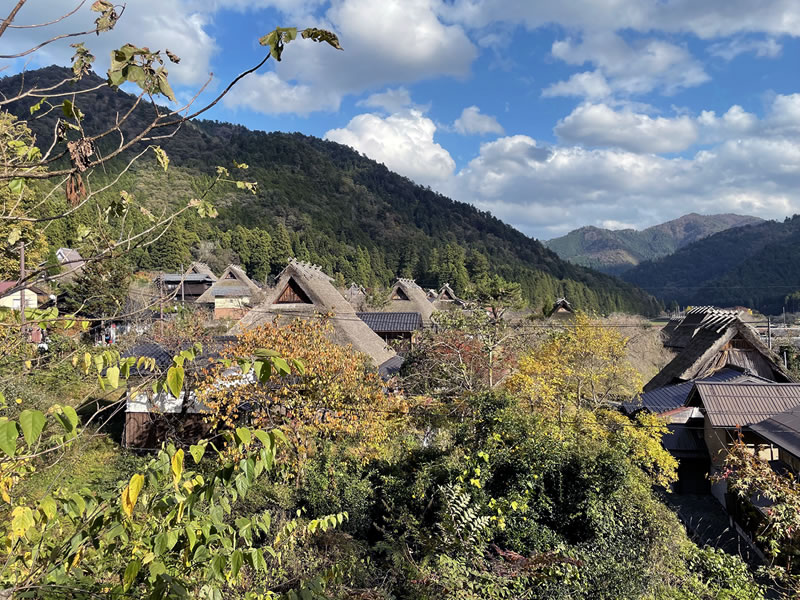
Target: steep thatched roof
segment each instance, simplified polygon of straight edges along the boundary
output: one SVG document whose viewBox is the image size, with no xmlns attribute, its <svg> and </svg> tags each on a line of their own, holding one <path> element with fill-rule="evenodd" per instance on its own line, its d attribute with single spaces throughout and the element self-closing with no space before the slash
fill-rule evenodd
<svg viewBox="0 0 800 600">
<path fill-rule="evenodd" d="M 715 324 L 705 327 L 696 327 L 694 334 L 687 346 L 654 377 L 644 387 L 644 391 L 648 392 L 668 385 L 707 376 L 728 366 L 733 366 L 771 381 L 780 382 L 793 382 L 792 378 L 783 366 L 781 360 L 760 339 L 757 333 L 751 326 L 736 318 L 722 326 Z"/>
<path fill-rule="evenodd" d="M 190 264 L 186 272 L 187 276 L 189 274 L 206 275 L 213 281 L 217 281 L 217 278 L 210 267 L 206 263 L 195 261 Z"/>
<path fill-rule="evenodd" d="M 215 297 L 236 298 L 250 298 L 252 303 L 260 300 L 262 296 L 262 290 L 249 278 L 241 267 L 233 265 L 229 265 L 221 275 L 217 281 L 197 299 L 196 303 L 214 303 Z"/>
<path fill-rule="evenodd" d="M 555 302 L 549 313 L 548 312 L 548 317 L 559 316 L 570 316 L 574 314 L 574 310 L 569 302 L 564 298 L 558 298 Z"/>
<path fill-rule="evenodd" d="M 735 310 L 725 310 L 710 306 L 702 306 L 692 308 L 686 312 L 684 317 L 678 320 L 671 320 L 662 331 L 665 337 L 664 345 L 669 348 L 680 349 L 687 348 L 696 334 L 702 331 L 709 331 L 720 333 L 730 324 L 739 318 L 739 312 Z"/>
<path fill-rule="evenodd" d="M 425 292 L 413 279 L 399 278 L 393 286 L 390 293 L 390 300 L 388 305 L 381 310 L 384 312 L 401 312 L 408 313 L 415 312 L 420 314 L 424 325 L 426 326 L 430 324 L 430 320 L 435 308 Z"/>
<path fill-rule="evenodd" d="M 330 314 L 330 321 L 333 327 L 333 341 L 344 345 L 349 344 L 357 351 L 368 355 L 378 367 L 395 354 L 377 334 L 358 317 L 353 307 L 333 285 L 333 280 L 318 267 L 302 262 L 292 261 L 281 273 L 275 286 L 266 292 L 264 301 L 252 309 L 231 329 L 230 333 L 237 334 L 249 329 L 271 322 L 278 317 L 295 318 L 317 318 Z"/>
</svg>

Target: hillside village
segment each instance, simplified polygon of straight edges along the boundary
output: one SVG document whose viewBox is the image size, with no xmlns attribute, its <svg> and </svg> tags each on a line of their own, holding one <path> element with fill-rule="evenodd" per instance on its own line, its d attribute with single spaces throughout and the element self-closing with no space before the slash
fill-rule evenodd
<svg viewBox="0 0 800 600">
<path fill-rule="evenodd" d="M 800 95 L 787 93 L 784 74 L 764 66 L 790 52 L 800 16 L 791 6 L 738 7 L 662 2 L 543 5 L 471 3 L 318 2 L 291 9 L 284 3 L 83 3 L 67 8 L 18 0 L 0 20 L 0 241 L 0 599 L 85 600 L 787 600 L 800 598 L 800 290 L 793 195 Z M 743 106 L 695 103 L 711 80 Z M 256 29 L 277 18 L 301 18 L 321 27 Z M 750 106 L 755 59 L 763 86 L 761 112 Z"/>
</svg>

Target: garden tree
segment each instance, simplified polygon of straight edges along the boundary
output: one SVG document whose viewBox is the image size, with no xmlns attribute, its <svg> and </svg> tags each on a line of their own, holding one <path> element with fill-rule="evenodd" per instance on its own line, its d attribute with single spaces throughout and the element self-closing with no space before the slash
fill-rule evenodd
<svg viewBox="0 0 800 600">
<path fill-rule="evenodd" d="M 617 331 L 578 311 L 571 322 L 554 331 L 546 341 L 520 357 L 518 369 L 507 381 L 507 387 L 515 394 L 526 399 L 532 409 L 552 410 L 557 407 L 559 414 L 568 406 L 594 409 L 613 399 L 628 398 L 641 391 L 641 379 L 638 373 L 627 361 L 626 346 L 628 340 Z"/>
<path fill-rule="evenodd" d="M 26 27 L 42 32 L 42 41 L 30 48 L 23 48 L 1 57 L 11 59 L 29 55 L 63 37 L 75 38 L 71 75 L 54 85 L 24 87 L 0 100 L 0 139 L 7 140 L 0 155 L 0 181 L 11 198 L 0 208 L 0 222 L 10 230 L 6 239 L 19 240 L 31 227 L 42 228 L 77 214 L 93 215 L 92 219 L 81 225 L 79 236 L 84 243 L 80 249 L 89 262 L 148 246 L 183 214 L 192 211 L 205 218 L 217 213 L 206 197 L 218 183 L 230 183 L 241 189 L 256 192 L 254 183 L 232 179 L 227 168 L 219 167 L 216 174 L 194 197 L 185 197 L 179 207 L 154 214 L 141 200 L 117 185 L 134 163 L 146 154 L 152 154 L 165 172 L 169 166 L 169 157 L 159 145 L 159 140 L 173 136 L 183 123 L 202 114 L 216 104 L 242 79 L 259 68 L 271 57 L 279 61 L 287 44 L 299 37 L 341 48 L 335 35 L 320 29 L 279 28 L 258 40 L 266 50 L 258 63 L 232 80 L 213 101 L 202 107 L 193 106 L 197 95 L 185 106 L 165 109 L 156 103 L 159 98 L 177 102 L 168 78 L 167 64 L 180 62 L 180 58 L 168 51 L 154 51 L 128 43 L 112 52 L 107 81 L 101 86 L 84 86 L 81 79 L 90 74 L 95 57 L 80 38 L 112 30 L 125 11 L 106 0 L 97 0 L 90 5 L 96 19 L 87 30 L 47 37 L 48 30 L 84 7 L 84 1 L 55 21 Z M 131 109 L 104 123 L 92 118 L 92 105 L 82 102 L 84 95 L 104 86 L 116 91 L 123 83 L 138 87 L 139 93 Z M 31 115 L 43 117 L 58 112 L 59 116 L 50 139 L 37 139 L 44 152 L 34 145 L 23 125 L 15 123 L 4 108 L 21 103 L 28 103 Z M 0 38 L 12 27 L 27 1 L 19 0 L 0 24 Z M 95 185 L 102 166 L 115 161 L 120 164 L 118 175 L 106 184 Z M 43 194 L 32 208 L 22 207 L 32 188 Z M 119 189 L 119 197 L 111 201 L 100 199 L 111 189 Z M 34 280 L 44 271 L 43 267 L 32 269 L 26 280 Z M 49 198 L 60 195 L 67 204 L 49 203 Z M 235 163 L 237 169 L 244 170 L 248 165 Z"/>
<path fill-rule="evenodd" d="M 276 322 L 246 331 L 224 349 L 197 388 L 197 396 L 211 411 L 212 425 L 231 427 L 243 421 L 258 426 L 278 427 L 287 435 L 296 454 L 294 465 L 296 475 L 300 476 L 304 462 L 317 451 L 316 442 L 328 439 L 347 441 L 349 450 L 362 461 L 381 456 L 391 435 L 406 426 L 407 401 L 401 397 L 384 394 L 381 378 L 369 365 L 368 358 L 332 341 L 333 327 L 323 319 L 295 320 L 280 326 Z M 293 358 L 290 362 L 276 361 L 287 372 L 287 376 L 279 380 L 265 379 L 265 373 L 256 371 L 253 366 L 263 347 L 279 355 Z"/>
<path fill-rule="evenodd" d="M 123 257 L 111 257 L 104 260 L 96 260 L 86 264 L 78 277 L 72 282 L 64 284 L 59 302 L 65 312 L 91 319 L 103 320 L 124 314 L 128 299 L 131 281 L 131 268 Z"/>
<path fill-rule="evenodd" d="M 767 554 L 773 567 L 770 575 L 776 578 L 787 598 L 795 598 L 800 592 L 800 578 L 795 562 L 797 545 L 800 540 L 800 484 L 791 472 L 778 473 L 766 462 L 757 457 L 741 437 L 730 446 L 722 471 L 715 478 L 716 482 L 726 481 L 729 489 L 738 496 L 740 502 L 749 503 L 757 496 L 770 503 L 762 513 L 756 536 L 758 544 Z"/>
<path fill-rule="evenodd" d="M 433 315 L 434 328 L 424 331 L 406 358 L 402 371 L 404 387 L 411 393 L 431 395 L 452 401 L 459 401 L 470 395 L 490 389 L 510 374 L 516 363 L 517 353 L 523 344 L 525 336 L 511 327 L 501 319 L 495 319 L 483 310 L 466 311 L 441 311 Z"/>
<path fill-rule="evenodd" d="M 494 322 L 498 324 L 508 309 L 518 309 L 524 307 L 520 284 L 505 280 L 501 275 L 484 273 L 478 276 L 465 292 L 465 298 L 475 303 L 478 307 L 486 310 Z"/>
</svg>

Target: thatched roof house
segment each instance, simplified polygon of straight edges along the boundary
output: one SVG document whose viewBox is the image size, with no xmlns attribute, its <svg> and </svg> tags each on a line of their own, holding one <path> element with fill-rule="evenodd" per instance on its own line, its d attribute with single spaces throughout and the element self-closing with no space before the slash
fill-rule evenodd
<svg viewBox="0 0 800 600">
<path fill-rule="evenodd" d="M 680 344 L 681 352 L 644 386 L 644 391 L 648 392 L 668 385 L 706 377 L 728 366 L 737 368 L 770 381 L 782 383 L 794 381 L 778 357 L 763 343 L 755 330 L 735 316 L 707 311 L 698 319 L 696 314 L 687 314 L 687 319 L 691 318 L 689 323 L 680 324 L 672 331 L 670 344 Z"/>
<path fill-rule="evenodd" d="M 569 302 L 564 298 L 558 298 L 548 314 L 548 317 L 563 318 L 571 318 L 574 314 L 574 310 Z"/>
<path fill-rule="evenodd" d="M 429 326 L 432 313 L 436 310 L 426 293 L 413 279 L 399 278 L 391 288 L 389 303 L 383 310 L 383 312 L 416 313 L 420 314 L 424 326 Z"/>
<path fill-rule="evenodd" d="M 215 282 L 218 279 L 211 269 L 206 263 L 195 261 L 190 264 L 186 272 L 187 276 L 189 274 L 204 275 L 208 276 L 210 280 Z"/>
<path fill-rule="evenodd" d="M 263 291 L 249 278 L 241 267 L 233 265 L 229 265 L 214 284 L 195 301 L 199 304 L 214 304 L 214 319 L 239 319 L 251 308 L 263 299 Z"/>
<path fill-rule="evenodd" d="M 358 317 L 355 310 L 334 286 L 332 278 L 323 272 L 320 267 L 305 263 L 292 261 L 281 273 L 275 286 L 266 292 L 265 299 L 251 310 L 231 329 L 230 333 L 237 334 L 248 329 L 268 323 L 280 317 L 288 319 L 298 318 L 319 318 L 323 315 L 331 314 L 330 321 L 333 327 L 333 341 L 345 345 L 351 345 L 356 351 L 367 354 L 378 367 L 396 354 L 371 328 Z"/>
</svg>

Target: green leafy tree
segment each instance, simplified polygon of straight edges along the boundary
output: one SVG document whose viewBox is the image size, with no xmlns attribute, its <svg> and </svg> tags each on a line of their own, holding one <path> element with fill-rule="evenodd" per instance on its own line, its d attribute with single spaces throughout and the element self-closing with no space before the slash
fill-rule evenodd
<svg viewBox="0 0 800 600">
<path fill-rule="evenodd" d="M 60 302 L 65 312 L 95 319 L 106 319 L 124 314 L 129 292 L 131 277 L 131 269 L 125 260 L 121 258 L 116 258 L 111 260 L 88 262 L 74 282 L 66 284 Z"/>
</svg>

